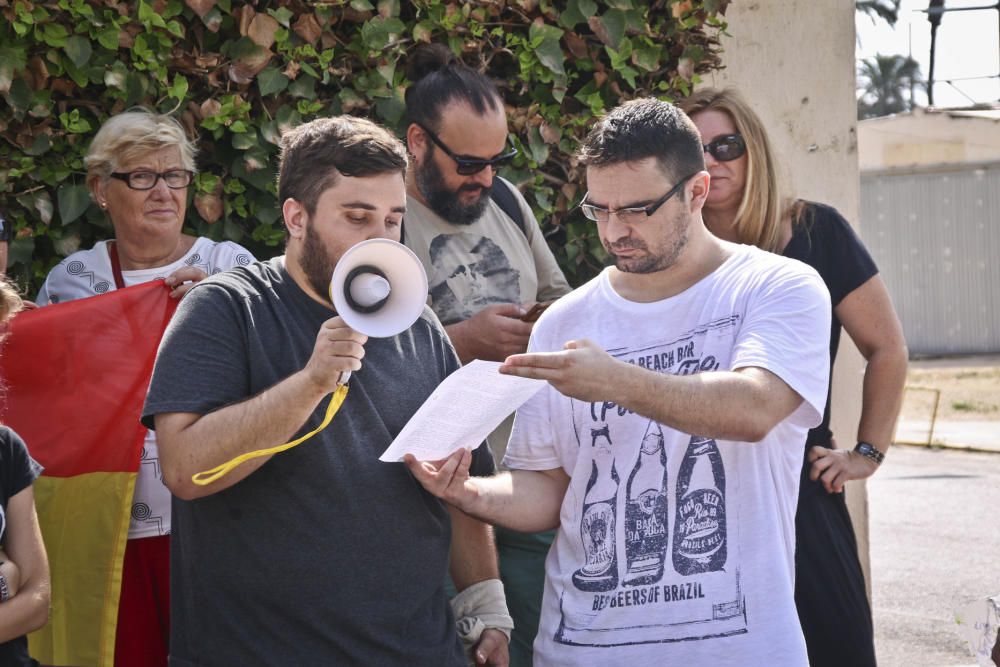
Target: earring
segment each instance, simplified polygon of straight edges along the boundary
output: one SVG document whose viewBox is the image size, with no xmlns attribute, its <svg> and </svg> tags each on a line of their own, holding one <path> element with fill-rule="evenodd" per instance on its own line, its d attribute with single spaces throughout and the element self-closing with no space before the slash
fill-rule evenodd
<svg viewBox="0 0 1000 667">
<path fill-rule="evenodd" d="M 102 200 L 99 205 L 101 209 L 107 209 L 107 202 L 103 202 Z"/>
</svg>

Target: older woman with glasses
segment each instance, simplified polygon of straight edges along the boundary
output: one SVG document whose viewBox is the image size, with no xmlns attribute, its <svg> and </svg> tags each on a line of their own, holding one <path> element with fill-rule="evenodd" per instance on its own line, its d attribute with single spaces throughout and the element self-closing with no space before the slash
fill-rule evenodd
<svg viewBox="0 0 1000 667">
<path fill-rule="evenodd" d="M 805 262 L 816 269 L 830 290 L 833 307 L 830 360 L 832 366 L 843 326 L 868 362 L 864 378 L 862 411 L 855 447 L 838 448 L 831 433 L 829 398 L 823 420 L 807 437 L 796 519 L 796 603 L 812 667 L 851 665 L 857 667 L 875 665 L 872 620 L 854 534 L 842 492 L 846 481 L 867 478 L 878 469 L 889 446 L 900 407 L 908 354 L 901 328 L 885 286 L 870 255 L 844 218 L 831 207 L 811 202 L 783 199 L 767 134 L 759 118 L 735 91 L 703 89 L 680 104 L 702 133 L 711 185 L 703 212 L 706 225 L 719 238 L 752 245 Z"/>
<path fill-rule="evenodd" d="M 255 261 L 250 252 L 237 244 L 196 237 L 182 232 L 188 197 L 195 170 L 195 150 L 180 124 L 170 117 L 143 111 L 129 111 L 109 118 L 95 136 L 86 155 L 87 183 L 95 203 L 107 213 L 115 239 L 97 243 L 93 248 L 70 255 L 50 272 L 37 298 L 39 307 L 97 295 L 163 277 L 173 297 L 179 298 L 204 277 Z M 169 633 L 169 572 L 170 494 L 162 482 L 154 433 L 147 432 L 134 494 L 128 544 L 125 555 L 115 651 L 116 665 L 166 665 Z"/>
</svg>

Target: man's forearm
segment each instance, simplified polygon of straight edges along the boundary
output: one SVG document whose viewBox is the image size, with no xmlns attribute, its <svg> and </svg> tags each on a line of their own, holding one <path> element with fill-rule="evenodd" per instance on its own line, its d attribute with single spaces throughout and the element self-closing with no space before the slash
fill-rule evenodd
<svg viewBox="0 0 1000 667">
<path fill-rule="evenodd" d="M 450 550 L 450 574 L 457 590 L 461 591 L 472 585 L 488 579 L 498 579 L 499 575 L 495 543 L 490 525 L 453 507 L 448 504 L 452 525 L 452 540 Z"/>
<path fill-rule="evenodd" d="M 183 413 L 162 414 L 156 416 L 158 442 L 165 483 L 176 496 L 190 499 L 211 495 L 242 480 L 266 462 L 271 456 L 255 458 L 242 464 L 217 481 L 205 486 L 193 484 L 191 477 L 199 472 L 211 469 L 245 453 L 276 446 L 285 442 L 297 431 L 313 412 L 325 394 L 300 371 L 252 398 L 195 418 Z"/>
<path fill-rule="evenodd" d="M 488 522 L 521 532 L 538 532 L 552 529 L 558 526 L 560 509 L 570 478 L 561 469 L 554 471 L 534 471 L 518 470 L 501 473 L 489 478 L 475 477 L 469 480 L 477 488 L 477 498 L 464 510 L 471 515 Z"/>
<path fill-rule="evenodd" d="M 610 402 L 682 432 L 713 438 L 750 442 L 758 442 L 778 423 L 794 411 L 802 399 L 775 375 L 761 369 L 753 368 L 740 372 L 712 371 L 686 376 L 657 373 L 619 361 L 618 377 L 608 381 Z"/>
</svg>

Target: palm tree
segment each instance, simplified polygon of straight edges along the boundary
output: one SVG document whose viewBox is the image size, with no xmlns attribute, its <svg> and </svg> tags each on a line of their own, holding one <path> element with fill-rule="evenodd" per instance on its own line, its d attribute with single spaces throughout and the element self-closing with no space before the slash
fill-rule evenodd
<svg viewBox="0 0 1000 667">
<path fill-rule="evenodd" d="M 856 11 L 863 13 L 874 18 L 880 18 L 886 21 L 890 26 L 894 26 L 898 18 L 899 7 L 901 0 L 856 0 Z"/>
<path fill-rule="evenodd" d="M 915 87 L 924 86 L 918 63 L 910 57 L 899 55 L 877 55 L 861 61 L 858 69 L 859 87 L 863 92 L 858 101 L 858 118 L 870 118 L 908 111 L 914 108 L 913 92 Z"/>
</svg>

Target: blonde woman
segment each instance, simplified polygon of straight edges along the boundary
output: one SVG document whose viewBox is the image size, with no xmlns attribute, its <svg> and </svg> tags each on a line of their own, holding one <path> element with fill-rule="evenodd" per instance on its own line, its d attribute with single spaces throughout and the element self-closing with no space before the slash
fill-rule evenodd
<svg viewBox="0 0 1000 667">
<path fill-rule="evenodd" d="M 34 666 L 39 664 L 29 657 L 26 634 L 43 626 L 47 620 L 50 597 L 48 563 L 35 509 L 32 484 L 41 471 L 40 466 L 31 458 L 23 441 L 14 431 L 0 424 L 0 665 L 13 667 Z M 0 345 L 5 332 L 6 323 L 23 305 L 16 290 L 0 277 Z"/>
<path fill-rule="evenodd" d="M 248 250 L 230 241 L 220 243 L 182 233 L 189 191 L 195 172 L 195 150 L 180 124 L 169 116 L 131 110 L 108 118 L 95 136 L 86 154 L 87 182 L 94 201 L 106 212 L 116 237 L 69 256 L 50 272 L 36 300 L 40 306 L 103 294 L 111 290 L 164 278 L 174 298 L 180 298 L 197 282 L 210 275 L 255 261 Z M 171 495 L 162 482 L 154 432 L 148 431 L 134 493 L 128 543 L 125 555 L 115 650 L 116 665 L 166 666 L 169 630 L 169 537 L 171 522 Z"/>
<path fill-rule="evenodd" d="M 782 197 L 775 161 L 763 123 L 734 90 L 703 89 L 680 104 L 697 126 L 702 137 L 711 184 L 703 212 L 706 225 L 718 238 L 749 244 L 805 262 L 817 270 L 830 291 L 833 308 L 830 359 L 833 366 L 842 326 L 867 360 L 863 389 L 863 407 L 855 445 L 838 448 L 830 428 L 829 398 L 822 424 L 810 431 L 806 442 L 796 521 L 796 603 L 812 667 L 849 665 L 859 667 L 875 664 L 872 620 L 854 534 L 842 492 L 845 482 L 868 477 L 878 469 L 890 445 L 900 406 L 908 355 L 901 328 L 885 286 L 870 255 L 844 218 L 833 207 Z"/>
</svg>

